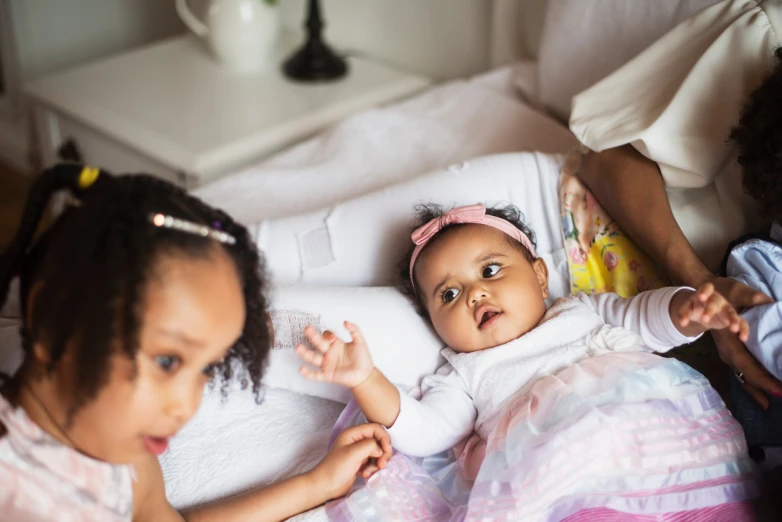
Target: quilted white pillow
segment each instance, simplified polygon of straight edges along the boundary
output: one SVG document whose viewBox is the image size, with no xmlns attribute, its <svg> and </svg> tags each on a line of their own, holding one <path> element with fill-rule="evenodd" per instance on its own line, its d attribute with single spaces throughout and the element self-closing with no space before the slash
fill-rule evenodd
<svg viewBox="0 0 782 522">
<path fill-rule="evenodd" d="M 343 325 L 344 320 L 350 320 L 361 329 L 376 366 L 394 383 L 412 387 L 418 385 L 422 377 L 435 372 L 445 362 L 440 354 L 443 344 L 428 322 L 418 314 L 410 302 L 393 287 L 353 288 L 307 287 L 301 286 L 282 286 L 273 288 L 270 311 L 275 331 L 275 341 L 262 382 L 268 386 L 347 403 L 351 397 L 350 391 L 340 386 L 306 380 L 298 371 L 302 363 L 293 350 L 298 343 L 307 343 L 302 330 L 308 323 L 322 330 L 329 329 L 345 340 L 351 340 Z M 0 373 L 13 374 L 22 362 L 21 338 L 19 331 L 19 320 L 0 318 Z"/>
<path fill-rule="evenodd" d="M 301 215 L 264 221 L 250 227 L 265 257 L 275 283 L 333 286 L 383 286 L 391 284 L 398 260 L 410 245 L 410 230 L 413 224 L 415 203 L 434 202 L 449 206 L 483 202 L 488 206 L 510 202 L 519 207 L 537 236 L 537 251 L 550 267 L 550 291 L 557 297 L 569 293 L 568 269 L 560 231 L 558 188 L 559 173 L 564 157 L 537 153 L 511 153 L 479 158 L 347 201 L 332 207 Z"/>
<path fill-rule="evenodd" d="M 406 386 L 417 386 L 423 377 L 433 373 L 445 362 L 440 353 L 444 345 L 426 320 L 420 316 L 410 302 L 393 287 L 357 288 L 329 287 L 280 286 L 273 290 L 271 310 L 275 340 L 263 381 L 268 386 L 347 403 L 351 397 L 350 390 L 332 384 L 310 381 L 300 375 L 299 370 L 302 362 L 293 350 L 298 343 L 307 344 L 302 330 L 309 324 L 322 330 L 332 330 L 343 340 L 349 341 L 351 337 L 342 324 L 346 319 L 360 327 L 376 366 L 394 383 Z"/>
</svg>

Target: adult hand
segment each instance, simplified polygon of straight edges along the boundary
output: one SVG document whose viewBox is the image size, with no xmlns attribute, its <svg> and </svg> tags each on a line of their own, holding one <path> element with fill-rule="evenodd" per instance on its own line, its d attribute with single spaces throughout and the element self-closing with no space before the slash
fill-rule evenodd
<svg viewBox="0 0 782 522">
<path fill-rule="evenodd" d="M 736 335 L 728 330 L 712 330 L 712 335 L 715 341 L 721 360 L 731 368 L 737 375 L 741 375 L 742 385 L 754 400 L 764 409 L 768 409 L 769 403 L 766 392 L 777 397 L 782 397 L 782 383 L 773 377 L 755 358 L 747 349 L 745 345 L 738 339 Z"/>
<path fill-rule="evenodd" d="M 759 405 L 767 410 L 769 403 L 766 393 L 782 398 L 782 383 L 771 375 L 754 357 L 747 349 L 745 345 L 730 331 L 711 331 L 721 359 L 738 375 L 745 381 L 741 384 Z M 716 290 L 724 296 L 739 312 L 755 306 L 773 303 L 773 299 L 761 292 L 754 289 L 743 283 L 730 278 L 714 276 L 710 280 L 714 285 Z"/>
<path fill-rule="evenodd" d="M 726 298 L 731 305 L 740 313 L 744 310 L 755 306 L 773 303 L 773 299 L 761 292 L 743 283 L 730 278 L 714 276 L 709 280 L 714 286 L 716 291 Z"/>
</svg>

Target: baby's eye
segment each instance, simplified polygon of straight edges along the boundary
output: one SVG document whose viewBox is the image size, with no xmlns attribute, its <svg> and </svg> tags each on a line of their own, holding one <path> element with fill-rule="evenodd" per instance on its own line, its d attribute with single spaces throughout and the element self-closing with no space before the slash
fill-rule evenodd
<svg viewBox="0 0 782 522">
<path fill-rule="evenodd" d="M 483 268 L 482 276 L 485 278 L 490 278 L 494 276 L 498 273 L 501 268 L 499 264 L 490 264 Z"/>
<path fill-rule="evenodd" d="M 166 372 L 172 372 L 176 370 L 179 366 L 181 361 L 178 357 L 174 356 L 156 356 L 155 360 L 159 367 Z"/>
<path fill-rule="evenodd" d="M 443 302 L 448 303 L 452 301 L 459 295 L 459 291 L 456 289 L 452 288 L 448 288 L 442 292 L 442 298 Z"/>
</svg>

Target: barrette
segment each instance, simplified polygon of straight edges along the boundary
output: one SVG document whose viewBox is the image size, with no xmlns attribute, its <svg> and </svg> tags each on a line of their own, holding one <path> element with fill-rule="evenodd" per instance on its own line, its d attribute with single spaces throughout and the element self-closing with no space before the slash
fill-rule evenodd
<svg viewBox="0 0 782 522">
<path fill-rule="evenodd" d="M 150 220 L 152 224 L 158 227 L 166 228 L 204 237 L 208 237 L 222 243 L 232 245 L 236 243 L 235 237 L 228 233 L 205 225 L 167 215 L 158 213 L 150 215 Z"/>
</svg>

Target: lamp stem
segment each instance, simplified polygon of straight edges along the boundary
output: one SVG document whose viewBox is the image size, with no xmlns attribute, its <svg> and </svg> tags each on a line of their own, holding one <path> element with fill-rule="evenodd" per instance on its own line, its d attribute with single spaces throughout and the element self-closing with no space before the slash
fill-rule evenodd
<svg viewBox="0 0 782 522">
<path fill-rule="evenodd" d="M 335 54 L 322 39 L 322 32 L 324 25 L 321 13 L 320 2 L 316 0 L 309 0 L 307 18 L 304 26 L 307 32 L 307 42 L 283 64 L 283 71 L 290 78 L 300 81 L 318 81 L 333 80 L 344 76 L 347 72 L 347 63 Z"/>
</svg>

